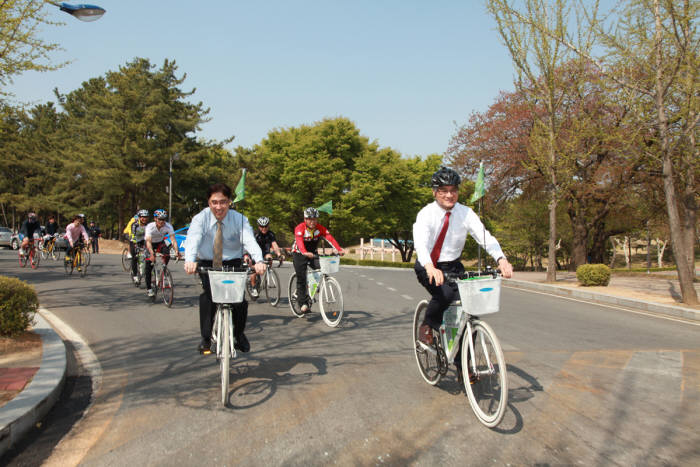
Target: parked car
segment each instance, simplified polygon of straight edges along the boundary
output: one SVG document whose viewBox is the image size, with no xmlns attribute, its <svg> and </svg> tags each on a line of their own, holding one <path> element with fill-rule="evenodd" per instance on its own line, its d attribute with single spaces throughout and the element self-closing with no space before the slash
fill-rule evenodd
<svg viewBox="0 0 700 467">
<path fill-rule="evenodd" d="M 15 233 L 12 234 L 11 244 L 11 248 L 14 250 L 18 250 L 21 244 L 21 242 L 19 238 L 19 234 L 15 232 Z"/>
<path fill-rule="evenodd" d="M 11 229 L 7 227 L 0 227 L 0 246 L 11 247 L 12 247 L 12 243 L 13 233 Z"/>
</svg>

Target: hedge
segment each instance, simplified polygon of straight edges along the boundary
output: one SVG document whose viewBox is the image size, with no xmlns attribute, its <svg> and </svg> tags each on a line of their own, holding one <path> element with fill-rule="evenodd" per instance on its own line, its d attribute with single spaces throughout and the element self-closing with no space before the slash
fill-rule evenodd
<svg viewBox="0 0 700 467">
<path fill-rule="evenodd" d="M 578 267 L 576 271 L 576 275 L 579 282 L 584 286 L 607 286 L 609 283 L 611 275 L 611 270 L 607 265 L 601 264 L 585 264 Z"/>
<path fill-rule="evenodd" d="M 33 287 L 25 282 L 15 278 L 0 276 L 0 335 L 12 337 L 17 335 L 27 330 L 33 321 L 34 315 L 37 311 L 39 304 L 37 294 Z"/>
</svg>

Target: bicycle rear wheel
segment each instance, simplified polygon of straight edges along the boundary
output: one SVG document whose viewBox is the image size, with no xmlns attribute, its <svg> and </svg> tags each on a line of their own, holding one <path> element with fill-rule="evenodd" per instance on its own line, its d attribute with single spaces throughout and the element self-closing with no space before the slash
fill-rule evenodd
<svg viewBox="0 0 700 467">
<path fill-rule="evenodd" d="M 230 310 L 227 308 L 223 308 L 223 319 L 221 324 L 220 333 L 222 337 L 218 344 L 217 351 L 221 351 L 220 365 L 221 373 L 221 390 L 222 404 L 227 407 L 230 370 L 230 341 L 231 337 L 230 332 Z"/>
<path fill-rule="evenodd" d="M 66 275 L 68 275 L 72 274 L 73 268 L 73 261 L 74 261 L 72 257 L 68 255 L 68 250 L 67 252 L 63 262 L 64 264 L 64 268 Z"/>
<path fill-rule="evenodd" d="M 146 286 L 147 290 L 150 289 L 153 291 L 153 295 L 149 297 L 154 304 L 156 299 L 157 292 L 160 286 L 158 282 L 160 278 L 161 269 L 158 265 L 154 263 L 152 268 L 151 275 L 151 284 Z"/>
<path fill-rule="evenodd" d="M 171 307 L 173 303 L 174 299 L 174 285 L 171 273 L 167 267 L 164 267 L 161 269 L 160 286 L 164 303 L 167 307 Z"/>
<path fill-rule="evenodd" d="M 303 317 L 304 313 L 300 311 L 301 304 L 298 303 L 297 294 L 297 280 L 296 273 L 293 273 L 290 277 L 288 285 L 288 292 L 289 302 L 290 308 L 293 314 L 297 317 Z"/>
<path fill-rule="evenodd" d="M 344 306 L 342 292 L 339 282 L 333 277 L 326 276 L 323 280 L 319 293 L 319 302 L 321 315 L 325 323 L 331 327 L 335 327 L 339 325 L 343 316 L 344 310 Z"/>
<path fill-rule="evenodd" d="M 428 304 L 425 299 L 418 304 L 414 314 L 413 331 L 413 346 L 419 370 L 424 380 L 431 385 L 435 385 L 441 380 L 443 372 L 441 369 L 438 353 L 435 349 L 431 351 L 424 348 L 418 340 L 420 326 L 423 323 Z"/>
<path fill-rule="evenodd" d="M 281 290 L 279 277 L 275 271 L 269 267 L 268 268 L 263 276 L 263 281 L 262 285 L 265 292 L 266 300 L 269 304 L 273 306 L 278 306 L 281 294 Z"/>
<path fill-rule="evenodd" d="M 36 269 L 39 265 L 41 257 L 41 256 L 35 247 L 32 247 L 32 248 L 29 253 L 29 261 L 32 269 Z"/>
<path fill-rule="evenodd" d="M 499 424 L 503 417 L 507 406 L 508 386 L 506 364 L 500 344 L 495 334 L 488 324 L 479 320 L 473 320 L 472 325 L 474 352 L 474 366 L 469 349 L 469 338 L 468 333 L 464 333 L 462 340 L 462 364 L 463 378 L 470 405 L 478 419 L 487 427 L 493 427 Z"/>
</svg>

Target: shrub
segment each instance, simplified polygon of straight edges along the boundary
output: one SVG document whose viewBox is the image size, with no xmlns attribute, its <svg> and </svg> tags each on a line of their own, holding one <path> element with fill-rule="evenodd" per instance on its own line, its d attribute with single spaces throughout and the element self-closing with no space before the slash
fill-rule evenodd
<svg viewBox="0 0 700 467">
<path fill-rule="evenodd" d="M 584 286 L 607 286 L 609 283 L 611 275 L 611 271 L 609 267 L 603 264 L 585 264 L 578 267 L 576 271 L 576 275 L 579 282 Z"/>
<path fill-rule="evenodd" d="M 32 322 L 39 305 L 37 294 L 33 287 L 25 282 L 15 278 L 0 276 L 0 335 L 11 337 L 26 331 Z"/>
</svg>

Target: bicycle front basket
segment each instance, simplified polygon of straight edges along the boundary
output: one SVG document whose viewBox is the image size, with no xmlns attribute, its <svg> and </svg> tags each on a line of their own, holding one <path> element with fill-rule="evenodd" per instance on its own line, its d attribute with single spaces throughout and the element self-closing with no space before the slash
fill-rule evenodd
<svg viewBox="0 0 700 467">
<path fill-rule="evenodd" d="M 463 309 L 470 314 L 478 316 L 498 312 L 500 304 L 501 281 L 501 277 L 484 276 L 457 281 Z"/>
<path fill-rule="evenodd" d="M 335 255 L 331 255 L 327 256 L 319 256 L 320 269 L 323 274 L 330 274 L 337 273 L 339 270 L 340 261 L 339 256 Z"/>
<path fill-rule="evenodd" d="M 247 272 L 232 272 L 214 271 L 210 270 L 208 273 L 213 303 L 239 303 L 243 301 L 247 276 Z"/>
</svg>

